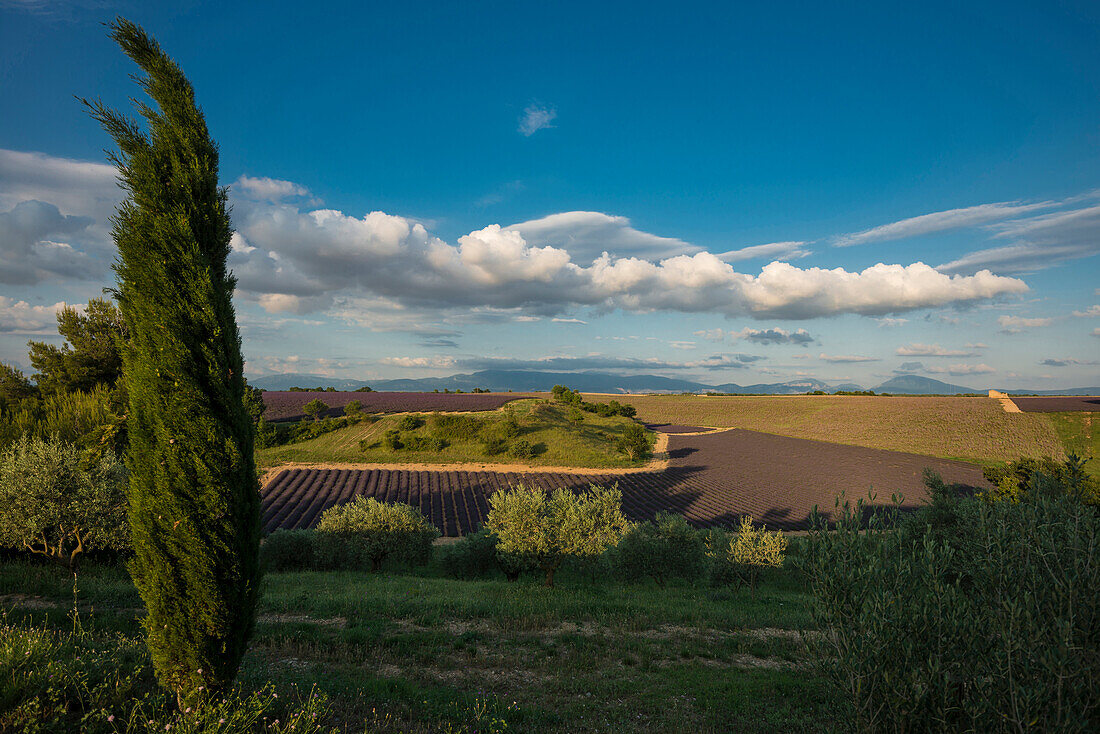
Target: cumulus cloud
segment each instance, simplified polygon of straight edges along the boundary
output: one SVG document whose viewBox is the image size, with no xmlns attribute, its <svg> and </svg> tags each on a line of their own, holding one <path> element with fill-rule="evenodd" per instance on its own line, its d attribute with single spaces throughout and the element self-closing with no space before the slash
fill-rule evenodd
<svg viewBox="0 0 1100 734">
<path fill-rule="evenodd" d="M 586 265 L 606 253 L 619 257 L 634 257 L 653 260 L 684 254 L 693 254 L 703 249 L 676 238 L 658 236 L 632 228 L 629 218 L 588 211 L 574 211 L 555 214 L 507 226 L 507 230 L 518 232 L 529 247 L 551 246 L 568 252 L 573 262 Z"/>
<path fill-rule="evenodd" d="M 4 296 L 0 296 L 0 333 L 14 333 L 31 334 L 56 333 L 56 318 L 58 313 L 68 305 L 73 305 L 78 311 L 84 308 L 84 304 L 67 304 L 63 302 L 58 302 L 52 305 L 45 305 L 35 306 L 23 301 L 17 301 Z"/>
<path fill-rule="evenodd" d="M 1006 273 L 1019 273 L 1042 269 L 1073 259 L 1093 256 L 1100 253 L 1100 204 L 1001 223 L 993 227 L 997 232 L 994 238 L 1012 240 L 1013 244 L 976 251 L 942 265 L 938 269 L 947 273 L 967 273 L 982 269 L 992 269 Z"/>
<path fill-rule="evenodd" d="M 552 122 L 556 118 L 557 114 L 554 108 L 538 104 L 532 104 L 525 108 L 523 115 L 520 117 L 518 131 L 525 136 L 529 137 L 539 130 L 545 129 L 553 127 Z"/>
<path fill-rule="evenodd" d="M 858 363 L 880 361 L 880 359 L 866 356 L 856 355 L 829 355 L 822 353 L 818 356 L 822 361 L 830 363 Z"/>
<path fill-rule="evenodd" d="M 380 365 L 393 366 L 405 368 L 431 368 L 438 369 L 455 367 L 458 362 L 454 357 L 444 356 L 433 356 L 429 357 L 387 357 L 379 360 Z"/>
<path fill-rule="evenodd" d="M 122 198 L 122 193 L 117 184 L 117 169 L 106 164 L 60 158 L 38 153 L 0 149 L 0 209 L 10 209 L 22 201 L 37 200 L 54 204 L 62 213 L 88 216 L 103 224 Z"/>
<path fill-rule="evenodd" d="M 707 341 L 716 342 L 724 341 L 725 333 L 720 327 L 715 329 L 699 330 L 693 331 L 693 336 L 701 338 Z"/>
<path fill-rule="evenodd" d="M 902 362 L 894 371 L 895 374 L 910 374 L 924 370 L 924 366 L 922 362 L 916 361 Z"/>
<path fill-rule="evenodd" d="M 947 349 L 937 344 L 930 345 L 916 343 L 898 347 L 896 351 L 898 356 L 947 357 L 970 357 L 977 356 L 976 352 L 971 351 Z"/>
<path fill-rule="evenodd" d="M 0 213 L 0 283 L 11 285 L 32 285 L 54 278 L 73 279 L 94 278 L 101 274 L 101 268 L 84 253 L 63 240 L 85 236 L 93 220 L 87 217 L 62 214 L 56 205 L 36 200 L 27 200 L 17 204 L 9 211 Z"/>
<path fill-rule="evenodd" d="M 1099 364 L 1096 360 L 1085 361 L 1072 358 L 1060 359 L 1048 358 L 1040 361 L 1039 364 L 1044 366 L 1059 367 L 1076 366 L 1080 365 L 1091 366 Z"/>
<path fill-rule="evenodd" d="M 1055 206 L 1055 202 L 1044 202 L 1029 204 L 1022 204 L 1018 202 L 1000 202 L 936 212 L 901 220 L 859 232 L 840 236 L 834 239 L 833 244 L 839 247 L 902 239 L 955 229 L 971 227 L 992 222 L 1001 221 L 1026 213 Z"/>
<path fill-rule="evenodd" d="M 996 372 L 994 368 L 985 364 L 969 365 L 971 364 L 953 364 L 946 367 L 928 367 L 924 371 L 935 374 L 949 374 L 953 376 L 960 376 L 978 374 L 984 374 Z"/>
<path fill-rule="evenodd" d="M 795 344 L 804 346 L 814 342 L 814 338 L 804 329 L 789 331 L 779 328 L 773 328 L 762 330 L 746 327 L 738 332 L 731 332 L 729 335 L 731 339 L 742 339 L 762 344 Z"/>
<path fill-rule="evenodd" d="M 1008 315 L 1003 315 L 998 318 L 998 323 L 1002 328 L 1002 333 L 1019 333 L 1025 329 L 1043 327 L 1049 326 L 1053 320 L 1052 318 L 1031 318 Z"/>
<path fill-rule="evenodd" d="M 1094 305 L 1083 311 L 1074 311 L 1073 314 L 1076 317 L 1100 317 L 1100 305 Z"/>
<path fill-rule="evenodd" d="M 908 319 L 904 318 L 886 317 L 874 319 L 882 327 L 892 328 L 893 327 L 898 327 L 908 322 Z"/>
<path fill-rule="evenodd" d="M 721 253 L 717 257 L 726 262 L 732 262 L 754 259 L 789 260 L 801 258 L 813 254 L 810 250 L 804 249 L 805 241 L 787 241 L 746 247 Z"/>
</svg>

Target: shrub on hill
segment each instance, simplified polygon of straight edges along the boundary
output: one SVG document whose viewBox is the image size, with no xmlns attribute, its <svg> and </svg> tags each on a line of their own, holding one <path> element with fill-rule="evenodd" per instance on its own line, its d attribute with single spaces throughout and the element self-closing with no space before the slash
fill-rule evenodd
<svg viewBox="0 0 1100 734">
<path fill-rule="evenodd" d="M 654 521 L 634 525 L 609 552 L 612 566 L 620 577 L 632 581 L 648 577 L 653 579 L 662 589 L 672 576 L 692 581 L 702 576 L 706 561 L 704 538 L 702 534 L 691 527 L 682 516 L 669 513 L 658 513 Z"/>
<path fill-rule="evenodd" d="M 417 508 L 401 503 L 387 504 L 359 495 L 351 502 L 330 508 L 322 514 L 317 526 L 315 557 L 319 566 L 325 568 L 367 568 L 376 572 L 387 559 L 395 559 L 412 564 L 426 563 L 430 558 L 432 542 L 441 534 Z"/>
<path fill-rule="evenodd" d="M 305 414 L 315 420 L 315 421 L 319 419 L 321 414 L 328 410 L 329 406 L 319 399 L 315 399 L 306 403 L 302 409 Z"/>
<path fill-rule="evenodd" d="M 410 414 L 402 417 L 397 424 L 397 429 L 401 431 L 414 431 L 424 424 L 423 418 L 417 414 Z"/>
<path fill-rule="evenodd" d="M 508 452 L 510 456 L 521 459 L 526 458 L 531 458 L 535 453 L 535 448 L 526 440 L 521 438 L 513 441 L 508 447 Z"/>
<path fill-rule="evenodd" d="M 1095 694 L 1100 671 L 1100 595 L 1100 511 L 1070 497 L 1064 485 L 1060 491 L 1026 493 L 1016 502 L 951 497 L 944 491 L 938 508 L 922 510 L 901 524 L 901 533 L 890 516 L 874 515 L 867 522 L 863 505 L 838 504 L 835 530 L 830 530 L 822 517 L 816 517 L 802 564 L 812 584 L 814 617 L 824 634 L 810 640 L 825 670 L 849 706 L 855 726 L 861 730 L 1042 731 L 1071 732 L 1100 729 L 1100 701 Z"/>
<path fill-rule="evenodd" d="M 596 557 L 615 544 L 630 525 L 621 512 L 621 493 L 617 487 L 605 488 L 594 485 L 579 494 L 561 488 L 548 495 L 541 489 L 520 485 L 512 489 L 494 493 L 489 500 L 490 509 L 486 527 L 498 536 L 500 552 L 527 560 L 544 572 L 546 586 L 553 586 L 554 574 L 566 557 Z"/>
<path fill-rule="evenodd" d="M 473 440 L 479 437 L 482 427 L 482 422 L 470 415 L 458 414 L 448 414 L 436 412 L 429 417 L 428 424 L 432 435 L 445 441 L 468 440 Z"/>
<path fill-rule="evenodd" d="M 630 459 L 635 461 L 649 458 L 652 453 L 648 434 L 640 424 L 632 423 L 624 429 L 622 436 L 616 442 L 616 450 L 626 454 Z"/>
<path fill-rule="evenodd" d="M 0 545 L 41 555 L 75 572 L 82 554 L 99 550 L 125 551 L 129 549 L 130 536 L 126 513 L 126 469 L 109 449 L 92 460 L 74 445 L 55 438 L 45 440 L 24 436 L 0 455 Z"/>
</svg>

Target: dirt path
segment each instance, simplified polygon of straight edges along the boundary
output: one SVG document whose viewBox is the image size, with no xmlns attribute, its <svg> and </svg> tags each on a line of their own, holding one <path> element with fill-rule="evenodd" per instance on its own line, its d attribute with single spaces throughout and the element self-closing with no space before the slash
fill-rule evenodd
<svg viewBox="0 0 1100 734">
<path fill-rule="evenodd" d="M 1003 409 L 1007 413 L 1022 413 L 1020 409 L 1007 394 L 994 390 L 989 390 L 989 397 L 999 400 Z"/>
</svg>

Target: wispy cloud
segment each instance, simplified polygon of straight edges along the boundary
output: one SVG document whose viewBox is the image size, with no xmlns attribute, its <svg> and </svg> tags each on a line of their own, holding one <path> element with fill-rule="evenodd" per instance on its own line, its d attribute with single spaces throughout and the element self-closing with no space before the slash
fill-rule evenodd
<svg viewBox="0 0 1100 734">
<path fill-rule="evenodd" d="M 588 322 L 580 319 L 574 318 L 566 318 L 556 317 L 552 318 L 552 322 L 557 323 L 576 324 L 583 325 L 587 325 Z"/>
<path fill-rule="evenodd" d="M 953 364 L 946 367 L 927 367 L 924 371 L 934 374 L 949 374 L 953 376 L 959 376 L 994 373 L 996 369 L 986 364 L 982 363 L 977 365 L 963 364 Z"/>
<path fill-rule="evenodd" d="M 785 260 L 803 258 L 813 253 L 809 250 L 804 248 L 805 242 L 799 241 L 788 241 L 751 246 L 718 254 L 718 258 L 726 262 L 733 262 L 754 259 Z"/>
<path fill-rule="evenodd" d="M 1072 316 L 1079 317 L 1100 317 L 1100 305 L 1094 305 L 1083 311 L 1074 311 Z"/>
<path fill-rule="evenodd" d="M 822 361 L 830 363 L 857 363 L 881 361 L 879 358 L 857 355 L 829 355 L 822 353 L 818 356 Z"/>
<path fill-rule="evenodd" d="M 525 136 L 529 137 L 539 130 L 545 129 L 553 127 L 552 122 L 557 116 L 557 112 L 554 108 L 538 104 L 532 104 L 525 108 L 524 112 L 519 121 L 518 131 Z"/>
<path fill-rule="evenodd" d="M 860 232 L 842 235 L 834 238 L 832 245 L 839 247 L 902 239 L 955 229 L 971 227 L 997 221 L 1001 221 L 1030 212 L 1055 206 L 1057 202 L 1044 202 L 1028 204 L 1017 202 L 999 202 L 936 212 L 913 217 L 874 227 Z"/>
<path fill-rule="evenodd" d="M 905 318 L 886 317 L 874 319 L 880 326 L 889 328 L 902 326 L 910 320 Z"/>
<path fill-rule="evenodd" d="M 1029 328 L 1036 328 L 1049 326 L 1053 322 L 1053 318 L 1031 318 L 1008 315 L 998 317 L 998 322 L 1002 329 L 1002 333 L 1014 334 Z"/>
<path fill-rule="evenodd" d="M 969 351 L 947 349 L 937 344 L 930 345 L 917 343 L 897 347 L 896 355 L 903 356 L 940 357 L 972 357 L 977 356 L 977 352 Z"/>
<path fill-rule="evenodd" d="M 1094 360 L 1080 360 L 1072 358 L 1059 359 L 1051 358 L 1047 358 L 1040 361 L 1039 364 L 1044 366 L 1057 367 L 1077 366 L 1081 365 L 1086 366 L 1093 366 L 1100 363 Z"/>
</svg>

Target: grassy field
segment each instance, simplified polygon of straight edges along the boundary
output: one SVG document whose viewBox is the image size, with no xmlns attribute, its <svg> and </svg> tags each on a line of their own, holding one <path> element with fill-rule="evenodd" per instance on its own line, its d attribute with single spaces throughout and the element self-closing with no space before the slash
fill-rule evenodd
<svg viewBox="0 0 1100 734">
<path fill-rule="evenodd" d="M 505 720 L 508 731 L 531 732 L 720 732 L 823 731 L 837 726 L 837 704 L 804 655 L 797 631 L 810 628 L 806 594 L 797 572 L 787 568 L 769 574 L 752 602 L 747 591 L 686 586 L 626 585 L 600 580 L 583 569 L 564 570 L 555 589 L 544 589 L 535 579 L 462 581 L 445 578 L 434 565 L 420 570 L 388 573 L 303 573 L 266 575 L 257 629 L 240 677 L 245 688 L 258 688 L 270 680 L 283 692 L 316 684 L 332 699 L 332 723 L 341 731 L 370 732 L 501 731 L 486 724 L 492 716 Z M 0 564 L 0 602 L 8 624 L 72 630 L 69 575 L 54 568 L 14 561 Z M 124 570 L 90 564 L 80 579 L 83 626 L 105 641 L 140 651 L 140 601 Z"/>
<path fill-rule="evenodd" d="M 325 434 L 307 441 L 259 450 L 256 454 L 258 464 L 265 469 L 287 463 L 395 463 L 410 462 L 439 464 L 476 462 L 510 464 L 519 461 L 528 465 L 612 468 L 642 466 L 644 462 L 630 460 L 614 446 L 631 420 L 620 416 L 602 417 L 592 413 L 574 411 L 561 404 L 530 399 L 511 402 L 500 410 L 461 414 L 469 423 L 468 429 L 447 437 L 447 446 L 439 451 L 428 450 L 388 449 L 382 441 L 387 430 L 397 429 L 404 416 L 386 416 L 372 423 L 365 422 Z M 517 439 L 523 439 L 533 447 L 534 455 L 520 461 L 507 453 L 487 454 L 483 441 L 485 437 L 504 436 L 505 422 L 511 414 L 519 425 Z M 402 432 L 403 437 L 439 435 L 436 414 L 416 414 L 424 424 L 415 430 Z M 570 419 L 578 414 L 584 417 L 579 423 Z M 366 450 L 360 447 L 366 441 Z"/>
<path fill-rule="evenodd" d="M 650 423 L 670 423 L 714 427 L 737 427 L 799 438 L 812 439 L 970 461 L 984 464 L 1008 461 L 1024 456 L 1063 456 L 1062 443 L 1046 414 L 1006 413 L 997 401 L 986 398 L 932 397 L 800 396 L 746 396 L 718 397 L 673 395 L 669 396 L 620 396 L 615 398 L 638 409 L 638 419 Z"/>
<path fill-rule="evenodd" d="M 1091 458 L 1086 464 L 1086 469 L 1092 476 L 1100 478 L 1100 417 L 1096 413 L 1080 412 L 1059 412 L 1055 413 L 1041 414 L 1052 422 L 1054 428 L 1062 443 L 1067 454 L 1072 452 L 1082 457 Z"/>
</svg>

